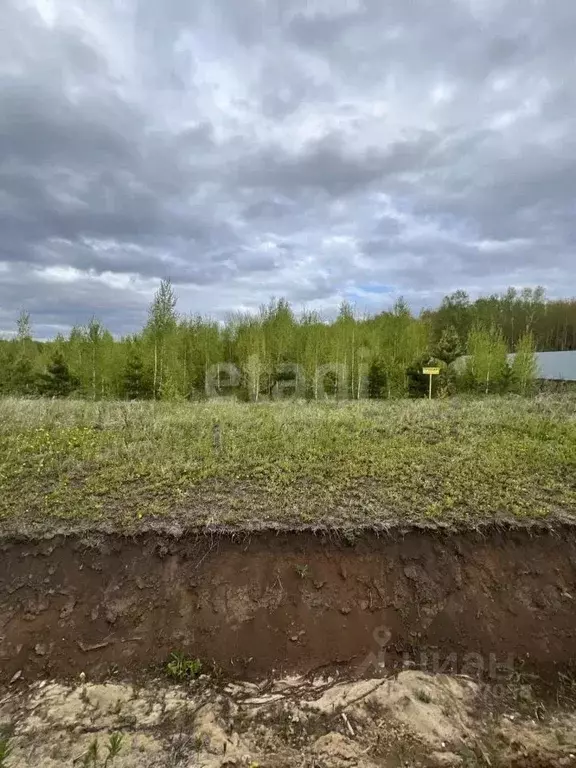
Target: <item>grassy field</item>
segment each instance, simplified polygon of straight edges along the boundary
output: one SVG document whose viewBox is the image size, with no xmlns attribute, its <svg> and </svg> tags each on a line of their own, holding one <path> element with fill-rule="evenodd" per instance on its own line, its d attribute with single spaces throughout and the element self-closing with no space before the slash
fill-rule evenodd
<svg viewBox="0 0 576 768">
<path fill-rule="evenodd" d="M 570 395 L 523 400 L 516 397 L 467 400 L 372 402 L 337 404 L 282 403 L 254 405 L 228 402 L 184 404 L 22 400 L 0 400 L 0 521 L 4 531 L 113 523 L 122 529 L 176 519 L 191 526 L 356 526 L 419 522 L 473 525 L 489 520 L 576 519 L 576 398 Z"/>
</svg>

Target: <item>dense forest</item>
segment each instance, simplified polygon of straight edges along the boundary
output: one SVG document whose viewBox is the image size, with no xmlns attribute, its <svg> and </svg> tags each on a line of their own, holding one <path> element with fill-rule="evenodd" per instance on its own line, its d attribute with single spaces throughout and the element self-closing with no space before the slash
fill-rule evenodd
<svg viewBox="0 0 576 768">
<path fill-rule="evenodd" d="M 35 341 L 30 315 L 23 311 L 18 318 L 14 338 L 0 340 L 0 391 L 2 395 L 136 399 L 149 398 L 168 400 L 233 394 L 250 401 L 292 395 L 315 399 L 331 396 L 342 398 L 422 396 L 426 391 L 426 378 L 421 375 L 422 365 L 437 364 L 443 373 L 433 381 L 437 396 L 460 390 L 486 392 L 515 391 L 523 393 L 531 388 L 535 374 L 534 351 L 576 350 L 576 300 L 547 301 L 543 289 L 508 290 L 505 294 L 471 300 L 463 290 L 446 297 L 436 310 L 425 310 L 416 318 L 403 300 L 398 300 L 392 310 L 360 318 L 350 304 L 343 303 L 335 320 L 327 323 L 314 311 L 297 315 L 285 299 L 273 300 L 256 314 L 233 314 L 224 322 L 180 315 L 171 281 L 163 281 L 151 304 L 147 323 L 139 333 L 116 340 L 97 318 L 49 341 Z M 466 353 L 469 357 L 467 365 L 458 370 L 450 364 Z M 512 351 L 519 353 L 510 366 L 505 355 Z"/>
</svg>

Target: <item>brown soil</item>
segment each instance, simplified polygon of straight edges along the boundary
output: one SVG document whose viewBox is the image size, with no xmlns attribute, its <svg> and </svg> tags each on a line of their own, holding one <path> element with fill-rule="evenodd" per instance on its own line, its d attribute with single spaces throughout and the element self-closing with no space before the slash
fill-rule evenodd
<svg viewBox="0 0 576 768">
<path fill-rule="evenodd" d="M 179 538 L 149 533 L 131 539 L 115 535 L 86 538 L 58 537 L 44 541 L 5 541 L 0 562 L 0 676 L 5 682 L 20 672 L 21 679 L 71 676 L 83 671 L 104 677 L 112 672 L 131 673 L 165 661 L 175 649 L 235 674 L 253 678 L 288 672 L 308 673 L 340 666 L 367 678 L 403 664 L 438 672 L 443 663 L 454 671 L 493 677 L 528 668 L 544 676 L 569 666 L 576 650 L 576 532 L 568 527 L 559 533 L 500 530 L 463 534 L 416 531 L 377 536 L 365 534 L 353 541 L 309 533 L 262 533 L 243 536 L 189 535 Z"/>
</svg>

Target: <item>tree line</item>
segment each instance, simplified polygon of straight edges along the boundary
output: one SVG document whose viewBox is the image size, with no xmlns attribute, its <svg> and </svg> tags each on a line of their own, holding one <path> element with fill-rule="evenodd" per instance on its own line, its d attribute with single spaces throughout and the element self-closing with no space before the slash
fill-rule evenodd
<svg viewBox="0 0 576 768">
<path fill-rule="evenodd" d="M 493 295 L 472 301 L 466 292 L 459 290 L 445 297 L 437 309 L 423 312 L 421 318 L 431 324 L 434 339 L 438 339 L 444 329 L 451 326 L 456 329 L 461 342 L 465 343 L 473 326 L 494 327 L 499 328 L 509 351 L 513 353 L 522 335 L 528 331 L 533 334 L 537 351 L 576 351 L 576 299 L 547 300 L 543 287 L 519 289 L 510 288 L 502 295 Z"/>
<path fill-rule="evenodd" d="M 490 393 L 512 391 L 526 394 L 535 386 L 535 350 L 576 349 L 576 301 L 546 301 L 543 289 L 509 290 L 503 295 L 472 300 L 461 290 L 445 298 L 436 310 L 427 310 L 414 317 L 405 301 L 400 298 L 391 310 L 360 318 L 349 303 L 343 303 L 335 320 L 328 324 L 314 311 L 297 315 L 285 299 L 273 300 L 256 314 L 234 313 L 221 323 L 201 316 L 182 316 L 176 311 L 177 300 L 170 281 L 163 280 L 153 299 L 144 328 L 139 332 L 116 340 L 97 318 L 50 341 L 35 341 L 29 313 L 20 313 L 14 338 L 0 341 L 0 395 L 63 397 L 72 395 L 93 399 L 147 399 L 170 400 L 232 395 L 253 401 L 296 394 L 307 399 L 424 396 L 428 382 L 421 367 L 435 363 L 442 371 L 434 381 L 435 395 L 447 395 L 459 391 Z M 468 355 L 465 365 L 452 365 L 461 356 Z M 518 352 L 510 365 L 506 355 L 511 351 Z"/>
</svg>

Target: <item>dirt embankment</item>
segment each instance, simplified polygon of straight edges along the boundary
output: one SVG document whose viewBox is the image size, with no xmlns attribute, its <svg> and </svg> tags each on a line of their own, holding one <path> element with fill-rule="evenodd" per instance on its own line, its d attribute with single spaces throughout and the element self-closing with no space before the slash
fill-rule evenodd
<svg viewBox="0 0 576 768">
<path fill-rule="evenodd" d="M 441 668 L 491 677 L 515 669 L 533 669 L 543 676 L 570 665 L 576 649 L 576 531 L 566 528 L 559 532 L 497 531 L 461 534 L 414 531 L 406 534 L 364 535 L 353 540 L 310 533 L 264 533 L 239 536 L 191 535 L 179 538 L 149 533 L 131 539 L 115 535 L 86 538 L 58 537 L 43 541 L 4 542 L 0 562 L 0 670 L 5 682 L 21 670 L 23 678 L 70 676 L 82 671 L 105 677 L 111 672 L 131 673 L 165 661 L 176 649 L 234 674 L 252 678 L 287 672 L 308 673 L 340 666 L 367 678 L 400 665 L 437 671 Z"/>
<path fill-rule="evenodd" d="M 576 714 L 563 708 L 548 709 L 534 696 L 530 684 L 517 682 L 504 688 L 482 685 L 462 676 L 430 675 L 416 671 L 407 671 L 391 678 L 345 682 L 319 678 L 312 683 L 301 678 L 220 684 L 203 677 L 183 686 L 167 686 L 165 681 L 151 680 L 144 687 L 116 682 L 63 684 L 39 682 L 0 689 L 0 731 L 11 748 L 9 768 L 54 768 L 84 765 L 123 768 L 405 768 L 568 768 L 576 765 Z M 99 761 L 86 760 L 97 747 Z M 111 747 L 115 747 L 113 760 L 105 762 Z"/>
</svg>

